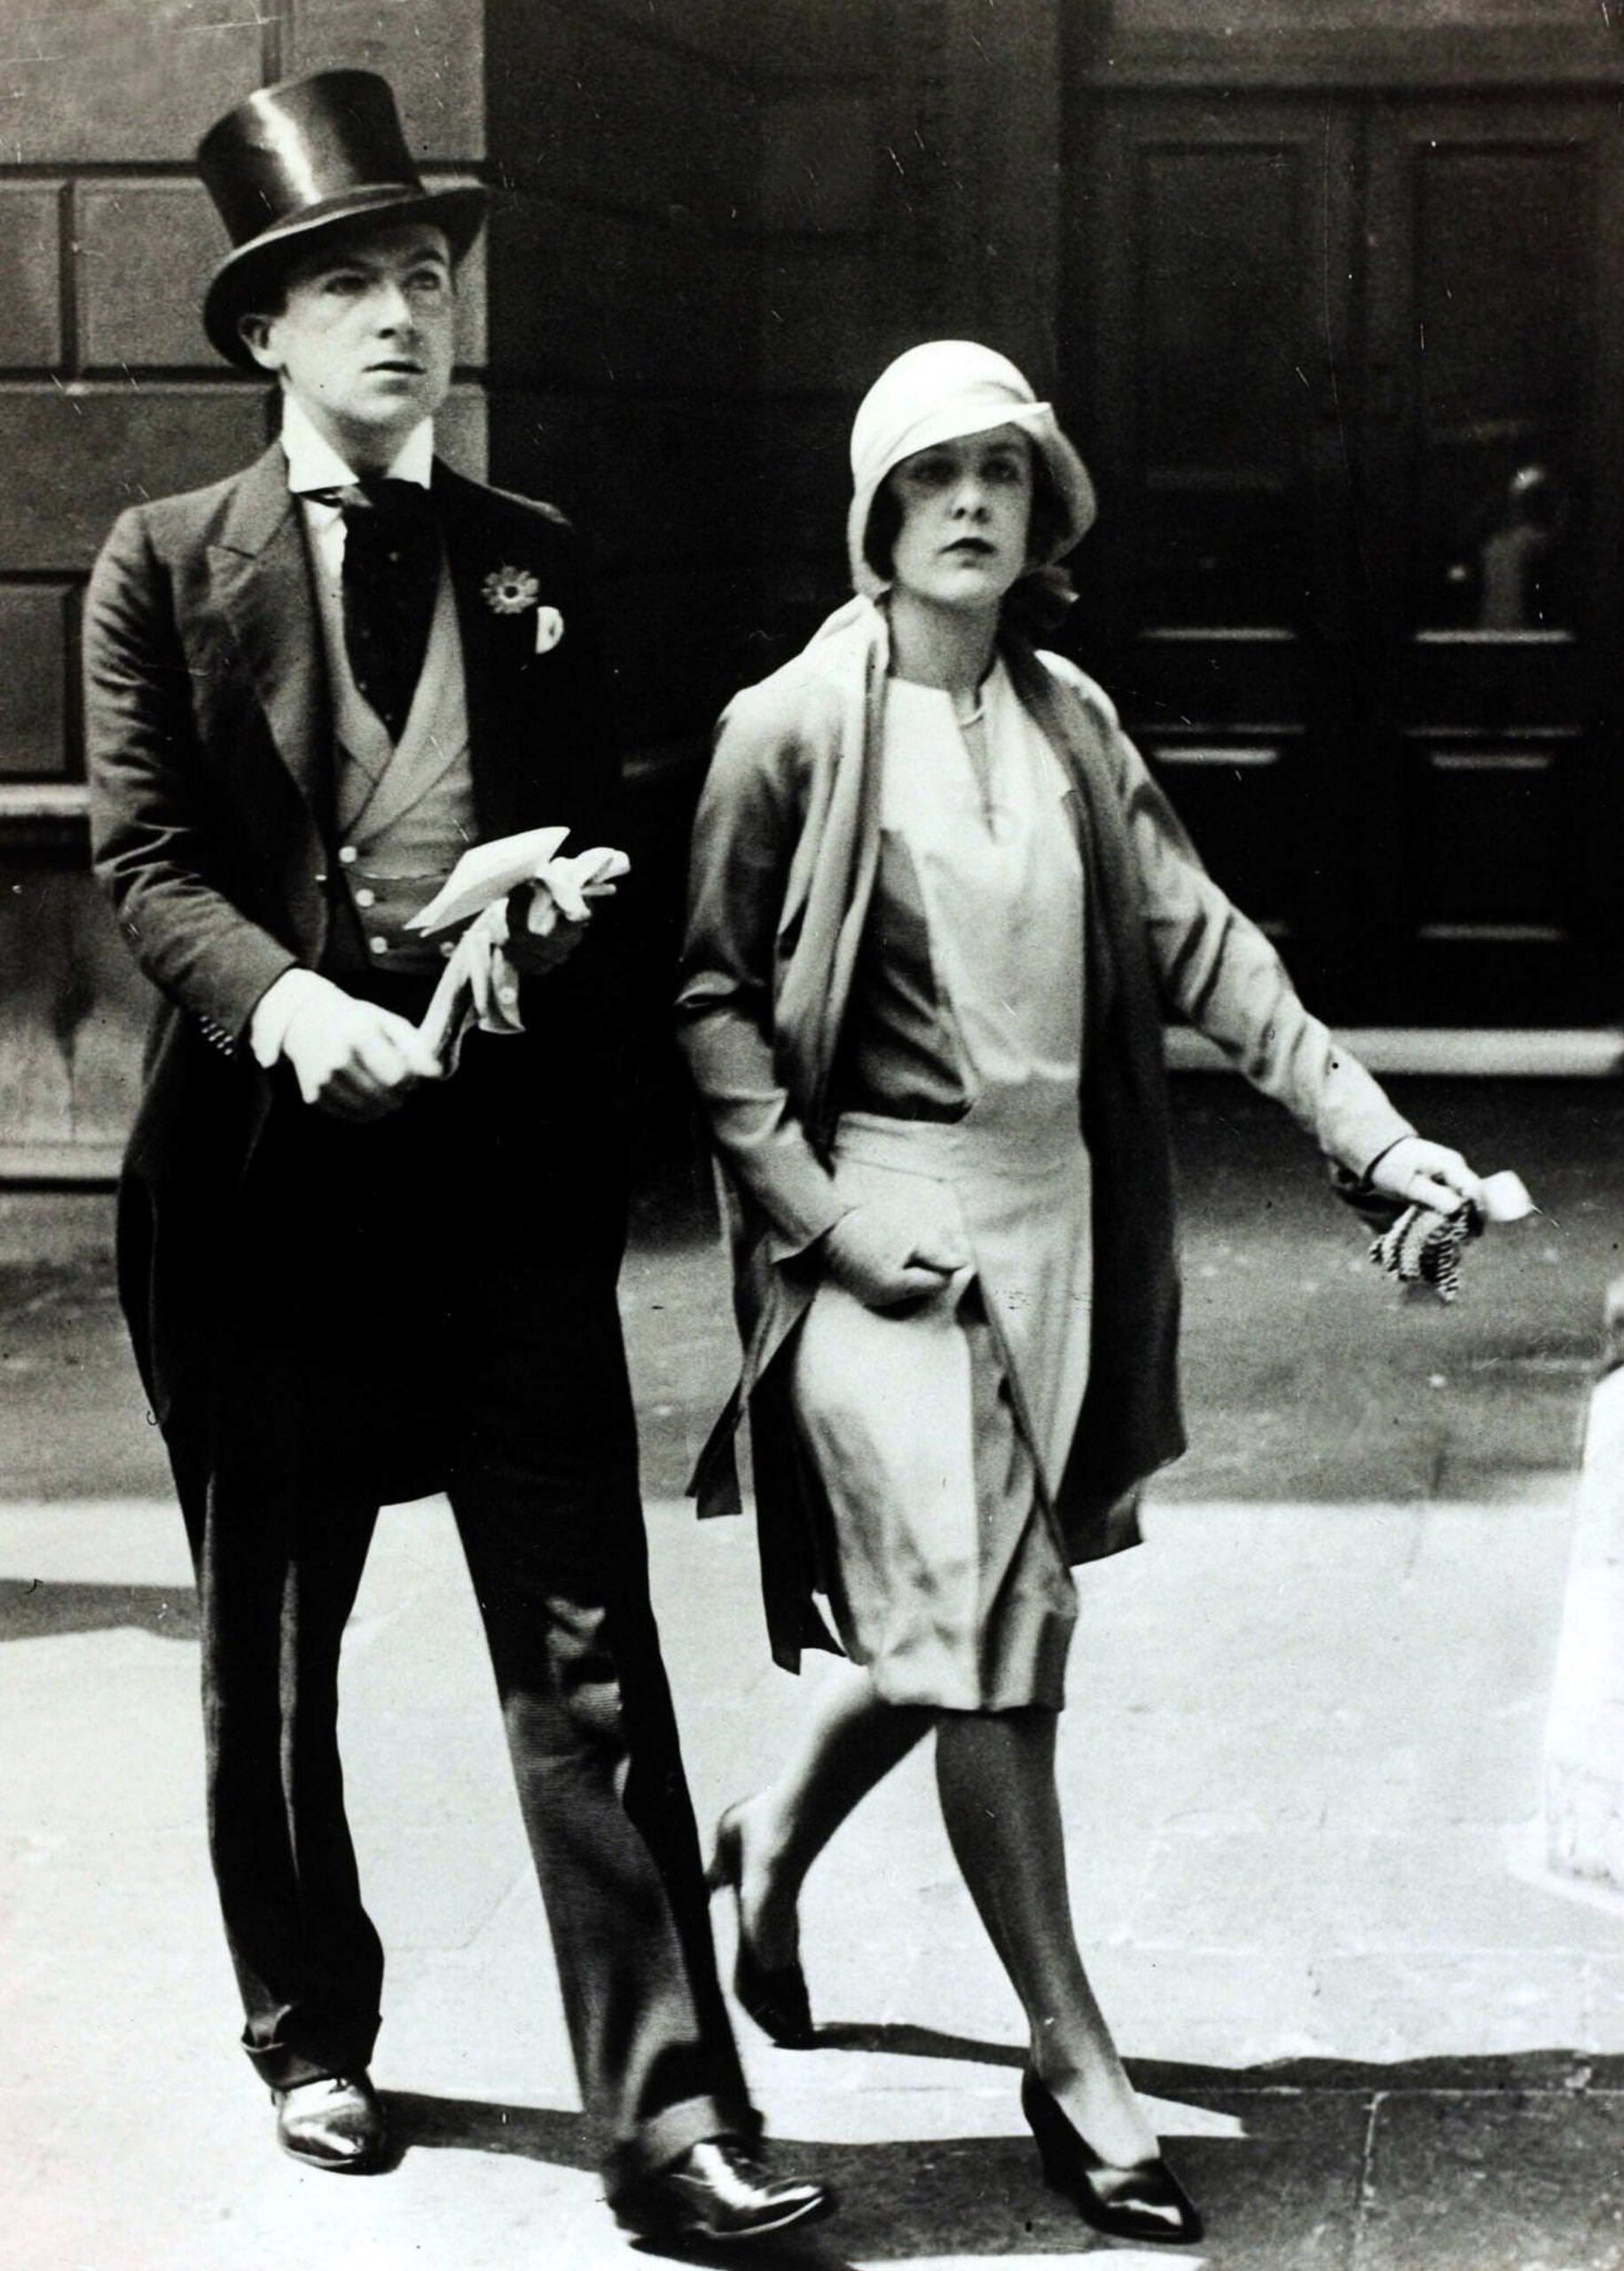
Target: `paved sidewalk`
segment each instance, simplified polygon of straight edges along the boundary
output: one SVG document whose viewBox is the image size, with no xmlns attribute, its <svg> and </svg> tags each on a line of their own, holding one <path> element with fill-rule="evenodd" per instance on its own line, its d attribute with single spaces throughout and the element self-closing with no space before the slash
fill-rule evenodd
<svg viewBox="0 0 1624 2271">
<path fill-rule="evenodd" d="M 1144 1551 L 1087 1573 L 1061 1754 L 1076 1912 L 1100 1992 L 1212 2236 L 1177 2260 L 1275 2271 L 1624 2271 L 1624 1904 L 1549 1881 L 1537 1859 L 1538 1762 L 1571 1534 L 1569 1458 L 1618 1197 L 1594 1175 L 1594 1105 L 1564 1091 L 1519 1148 L 1487 1096 L 1462 1102 L 1485 1165 L 1518 1164 L 1554 1214 L 1521 1242 L 1474 1252 L 1455 1313 L 1399 1304 L 1370 1279 L 1294 1145 L 1211 1089 L 1186 1110 L 1194 1454 L 1157 1494 Z M 202 1844 L 193 1617 L 184 1548 L 110 1318 L 93 1223 L 58 1224 L 56 1253 L 27 1257 L 14 1212 L 12 1300 L 0 1304 L 0 1372 L 27 1417 L 0 1522 L 0 2260 L 22 2271 L 261 2271 L 285 2259 L 379 2271 L 601 2271 L 636 2259 L 614 2231 L 581 2137 L 557 1998 L 471 1598 L 442 1505 L 395 1509 L 382 1524 L 347 1652 L 345 1749 L 369 1898 L 392 1957 L 378 2073 L 403 2149 L 388 2175 L 345 2186 L 286 2163 L 232 2039 L 234 2000 Z M 845 2196 L 839 2220 L 767 2259 L 814 2267 L 1050 2266 L 1098 2251 L 1127 2265 L 1175 2258 L 1105 2246 L 1043 2188 L 1017 2108 L 1020 2024 L 948 1856 L 922 1754 L 860 1810 L 808 1886 L 804 1939 L 821 2047 L 780 2053 L 741 2021 L 746 2059 L 786 2160 L 818 2166 Z M 656 1585 L 701 1819 L 760 1776 L 796 1721 L 803 1690 L 765 1663 L 749 1528 L 694 1522 L 675 1492 L 727 1365 L 720 1271 L 667 1195 L 664 1217 L 643 1222 L 624 1297 L 645 1429 Z"/>
<path fill-rule="evenodd" d="M 1624 1917 L 1542 1879 L 1526 1842 L 1568 1525 L 1559 1481 L 1498 1505 L 1163 1506 L 1142 1553 L 1088 1576 L 1062 1760 L 1078 1912 L 1102 1993 L 1213 2233 L 1199 2258 L 1215 2266 L 1336 2266 L 1362 2271 L 1612 2271 L 1624 2261 Z M 1 2003 L 7 2260 L 24 2271 L 256 2271 L 282 2255 L 388 2271 L 593 2271 L 624 2259 L 583 2150 L 540 1913 L 511 1797 L 475 1618 L 446 1513 L 434 1501 L 387 1518 L 351 1635 L 346 1699 L 352 1799 L 371 1900 L 393 1959 L 377 2078 L 392 2094 L 404 2154 L 388 2179 L 339 2186 L 272 2153 L 268 2111 L 230 2043 L 232 1996 L 201 1847 L 191 1603 L 171 1513 L 161 1505 L 7 1510 L 0 1531 L 8 1628 L 53 1627 L 0 1650 L 8 1964 Z M 779 2053 L 743 2025 L 749 2063 L 777 2134 L 841 2183 L 846 2212 L 797 2255 L 822 2266 L 1055 2259 L 1087 2251 L 1089 2236 L 1040 2187 L 1016 2102 L 1019 2025 L 945 1851 L 922 1756 L 862 1810 L 808 1887 L 805 1950 L 827 2048 Z M 702 1815 L 757 1776 L 795 1719 L 797 1689 L 758 1663 L 749 1534 L 664 1505 L 651 1513 L 661 1600 Z"/>
</svg>

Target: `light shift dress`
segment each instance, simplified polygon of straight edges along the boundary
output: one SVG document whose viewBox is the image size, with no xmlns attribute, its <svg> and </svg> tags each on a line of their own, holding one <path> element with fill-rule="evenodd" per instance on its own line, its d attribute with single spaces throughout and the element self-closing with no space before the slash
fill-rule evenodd
<svg viewBox="0 0 1624 2271">
<path fill-rule="evenodd" d="M 1065 770 L 998 664 L 983 688 L 985 794 L 947 693 L 896 679 L 888 683 L 883 730 L 880 859 L 836 1067 L 836 1183 L 845 1198 L 894 1212 L 912 1237 L 935 1230 L 970 1258 L 939 1295 L 905 1313 L 875 1313 L 829 1280 L 818 1288 L 789 1357 L 796 1427 L 833 1518 L 828 1599 L 843 1645 L 889 1701 L 967 1710 L 1061 1705 L 1076 1596 L 1052 1509 L 1087 1384 L 1091 1285 L 1090 1163 L 1079 1125 L 1084 972 L 1083 874 Z"/>
</svg>

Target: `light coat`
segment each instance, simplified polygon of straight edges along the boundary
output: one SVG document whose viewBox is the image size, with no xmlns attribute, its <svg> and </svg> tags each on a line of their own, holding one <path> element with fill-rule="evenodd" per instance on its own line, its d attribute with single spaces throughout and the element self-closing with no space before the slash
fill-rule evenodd
<svg viewBox="0 0 1624 2271">
<path fill-rule="evenodd" d="M 771 679 L 739 695 L 725 713 L 695 824 L 679 1014 L 681 1040 L 710 1123 L 723 1175 L 743 1361 L 739 1384 L 702 1453 L 694 1481 L 702 1515 L 739 1507 L 734 1432 L 749 1411 L 764 1587 L 775 1657 L 793 1667 L 802 1646 L 830 1645 L 811 1598 L 828 1560 L 827 1510 L 798 1451 L 780 1359 L 817 1285 L 816 1242 L 844 1210 L 830 1171 L 832 1075 L 879 853 L 879 758 L 888 645 L 882 611 L 859 604 Z M 1055 1508 L 1073 1560 L 1089 1560 L 1136 1542 L 1134 1498 L 1145 1478 L 1183 1449 L 1176 1370 L 1179 1298 L 1161 1029 L 1165 1012 L 1184 1017 L 1212 1038 L 1253 1084 L 1284 1104 L 1330 1159 L 1356 1177 L 1409 1128 L 1373 1080 L 1302 1007 L 1272 946 L 1213 884 L 1101 689 L 1071 665 L 1009 637 L 1001 643 L 1015 688 L 1066 768 L 1079 815 L 1087 931 L 1079 1120 L 1094 1161 L 1095 1276 L 1089 1387 Z"/>
</svg>

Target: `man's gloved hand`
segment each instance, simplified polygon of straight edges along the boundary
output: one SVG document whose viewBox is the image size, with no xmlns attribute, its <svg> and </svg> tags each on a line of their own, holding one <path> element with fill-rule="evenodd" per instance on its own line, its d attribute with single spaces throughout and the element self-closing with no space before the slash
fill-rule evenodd
<svg viewBox="0 0 1624 2271">
<path fill-rule="evenodd" d="M 570 859 L 555 857 L 532 883 L 519 886 L 506 901 L 507 920 L 504 953 L 515 970 L 526 976 L 543 976 L 560 966 L 575 951 L 591 919 L 593 902 L 616 896 L 616 877 L 627 870 L 624 855 L 601 848 Z"/>
<path fill-rule="evenodd" d="M 439 1060 L 410 1021 L 380 1006 L 356 999 L 318 974 L 306 972 L 282 1034 L 280 1054 L 293 1068 L 304 1102 L 338 1119 L 360 1122 L 381 1119 L 397 1109 L 420 1081 L 441 1077 Z"/>
<path fill-rule="evenodd" d="M 855 1206 L 824 1235 L 820 1248 L 829 1277 L 871 1310 L 885 1310 L 921 1301 L 940 1292 L 955 1270 L 968 1266 L 970 1258 L 957 1242 L 938 1231 L 922 1234 L 891 1216 L 883 1207 L 870 1204 Z"/>
<path fill-rule="evenodd" d="M 509 895 L 500 910 L 487 910 L 487 914 L 506 915 L 506 932 L 499 939 L 502 954 L 514 970 L 526 977 L 545 976 L 566 962 L 584 939 L 590 918 L 590 910 L 577 894 L 572 906 L 545 897 L 531 884 L 524 884 Z"/>
</svg>

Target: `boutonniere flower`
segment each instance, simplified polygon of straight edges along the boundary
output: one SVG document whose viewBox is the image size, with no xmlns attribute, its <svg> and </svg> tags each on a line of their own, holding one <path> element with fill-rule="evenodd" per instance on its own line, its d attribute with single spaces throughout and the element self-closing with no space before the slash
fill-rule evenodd
<svg viewBox="0 0 1624 2271">
<path fill-rule="evenodd" d="M 537 655 L 547 653 L 560 643 L 564 634 L 564 618 L 556 606 L 540 604 L 540 586 L 535 576 L 528 570 L 505 565 L 488 575 L 482 586 L 483 597 L 494 613 L 502 617 L 516 617 L 535 609 L 534 650 Z"/>
<path fill-rule="evenodd" d="M 482 593 L 488 605 L 498 616 L 518 616 L 537 606 L 540 594 L 540 586 L 535 576 L 525 569 L 505 565 L 490 573 L 483 581 Z"/>
</svg>

